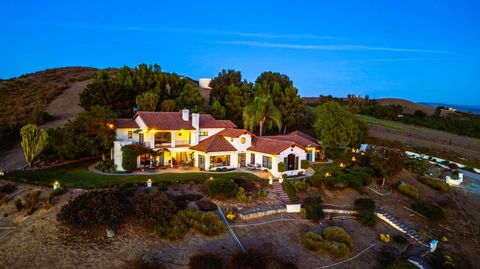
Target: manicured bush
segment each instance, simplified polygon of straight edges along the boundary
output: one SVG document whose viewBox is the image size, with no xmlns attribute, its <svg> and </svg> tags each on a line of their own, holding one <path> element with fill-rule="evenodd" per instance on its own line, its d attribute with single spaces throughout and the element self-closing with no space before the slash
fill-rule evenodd
<svg viewBox="0 0 480 269">
<path fill-rule="evenodd" d="M 79 196 L 64 206 L 58 214 L 57 217 L 58 221 L 67 225 L 83 227 L 91 225 L 102 224 L 113 225 L 118 224 L 123 220 L 124 216 L 128 213 L 131 206 L 129 201 L 120 191 L 90 191 Z"/>
<path fill-rule="evenodd" d="M 409 184 L 406 183 L 402 183 L 397 186 L 397 190 L 401 193 L 411 198 L 418 200 L 420 196 L 420 191 L 416 188 Z"/>
<path fill-rule="evenodd" d="M 428 171 L 432 165 L 429 161 L 422 158 L 412 158 L 407 161 L 407 169 L 412 172 L 419 174 L 423 174 L 428 172 Z"/>
<path fill-rule="evenodd" d="M 323 240 L 322 236 L 316 233 L 312 232 L 308 231 L 310 232 L 305 233 L 302 240 L 302 244 L 304 247 L 314 251 L 320 250 L 321 246 L 321 243 Z"/>
<path fill-rule="evenodd" d="M 178 209 L 173 199 L 168 196 L 165 192 L 149 192 L 141 195 L 136 205 L 136 214 L 139 218 L 147 220 L 151 225 L 166 225 L 171 219 L 177 211 Z"/>
<path fill-rule="evenodd" d="M 331 255 L 338 259 L 344 259 L 348 257 L 350 253 L 350 249 L 346 243 L 340 241 L 336 241 L 337 235 L 340 233 L 330 231 L 329 234 L 334 234 L 331 240 L 312 232 L 307 232 L 304 236 L 302 240 L 302 244 L 304 247 L 314 251 L 322 250 L 327 252 Z M 348 238 L 341 236 L 337 236 L 341 240 L 345 240 Z"/>
<path fill-rule="evenodd" d="M 246 253 L 240 252 L 234 255 L 233 256 L 231 262 L 230 268 L 235 269 L 247 269 L 260 268 L 258 269 L 266 268 L 267 264 L 267 260 L 266 255 L 260 252 L 253 250 L 247 250 L 247 252 Z"/>
<path fill-rule="evenodd" d="M 377 219 L 374 213 L 375 207 L 375 202 L 372 200 L 368 198 L 359 198 L 361 199 L 356 199 L 354 205 L 359 214 L 359 218 L 362 223 L 368 226 L 373 226 L 377 223 Z"/>
<path fill-rule="evenodd" d="M 418 180 L 424 184 L 436 190 L 441 191 L 443 192 L 448 190 L 449 188 L 448 184 L 445 183 L 445 182 L 426 176 L 420 176 Z"/>
<path fill-rule="evenodd" d="M 95 164 L 95 168 L 98 170 L 108 173 L 113 173 L 115 172 L 117 167 L 112 160 L 104 160 L 100 161 Z"/>
<path fill-rule="evenodd" d="M 278 165 L 278 172 L 282 173 L 282 172 L 286 171 L 286 166 L 284 162 L 279 162 Z"/>
<path fill-rule="evenodd" d="M 281 185 L 282 185 L 283 190 L 287 193 L 288 196 L 291 201 L 298 201 L 299 199 L 295 192 L 295 188 L 292 185 L 288 180 L 284 180 Z"/>
<path fill-rule="evenodd" d="M 214 254 L 204 254 L 202 255 L 195 255 L 190 257 L 190 260 L 189 265 L 191 269 L 223 269 L 222 258 Z"/>
<path fill-rule="evenodd" d="M 204 211 L 213 211 L 217 210 L 217 205 L 209 200 L 199 200 L 201 201 L 196 201 L 196 204 L 199 209 L 199 210 Z"/>
<path fill-rule="evenodd" d="M 309 165 L 309 161 L 307 160 L 301 160 L 301 168 L 303 169 L 307 169 Z"/>
<path fill-rule="evenodd" d="M 354 245 L 350 236 L 343 228 L 336 226 L 330 226 L 332 227 L 327 227 L 322 230 L 322 235 L 324 239 L 343 243 L 347 245 L 350 248 Z"/>
<path fill-rule="evenodd" d="M 239 187 L 237 193 L 235 197 L 239 202 L 245 202 L 249 203 L 253 201 L 252 197 L 246 194 L 244 189 L 243 187 Z"/>
<path fill-rule="evenodd" d="M 322 207 L 321 208 L 322 198 L 318 196 L 316 197 L 311 197 L 305 198 L 304 202 L 303 202 L 302 206 L 305 210 L 305 218 L 312 220 L 317 221 L 324 218 L 324 213 Z"/>
<path fill-rule="evenodd" d="M 421 214 L 431 220 L 436 221 L 440 220 L 444 218 L 444 213 L 441 207 L 428 203 L 419 203 L 421 202 L 413 204 L 413 209 Z"/>
<path fill-rule="evenodd" d="M 307 189 L 309 185 L 305 182 L 301 180 L 293 180 L 290 182 L 293 187 L 294 187 L 296 193 L 297 192 L 305 192 Z"/>
<path fill-rule="evenodd" d="M 208 190 L 209 195 L 212 197 L 219 198 L 223 198 L 227 199 L 235 197 L 238 191 L 238 186 L 233 179 L 213 179 L 211 180 L 206 180 L 205 184 Z"/>
</svg>

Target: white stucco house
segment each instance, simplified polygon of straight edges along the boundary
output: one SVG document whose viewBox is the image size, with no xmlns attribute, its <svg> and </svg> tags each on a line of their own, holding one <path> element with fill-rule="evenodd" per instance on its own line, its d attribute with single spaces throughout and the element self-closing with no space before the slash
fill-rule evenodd
<svg viewBox="0 0 480 269">
<path fill-rule="evenodd" d="M 314 138 L 298 131 L 283 135 L 257 137 L 249 131 L 242 129 L 238 129 L 234 123 L 228 120 L 217 120 L 208 114 L 191 113 L 187 108 L 179 112 L 138 112 L 131 118 L 115 120 L 116 136 L 113 151 L 113 159 L 118 171 L 124 171 L 122 164 L 122 147 L 131 144 L 140 144 L 151 149 L 154 154 L 144 154 L 137 157 L 137 167 L 171 167 L 181 165 L 188 165 L 197 167 L 203 170 L 210 170 L 246 167 L 267 170 L 275 177 L 279 177 L 284 174 L 291 176 L 304 172 L 301 166 L 302 160 L 315 161 L 315 156 L 320 147 Z M 279 163 L 284 163 L 285 171 L 279 171 Z"/>
</svg>

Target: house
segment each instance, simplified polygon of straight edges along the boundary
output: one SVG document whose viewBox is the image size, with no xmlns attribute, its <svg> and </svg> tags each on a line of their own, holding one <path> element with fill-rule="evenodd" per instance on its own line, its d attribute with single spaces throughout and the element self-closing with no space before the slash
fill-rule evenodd
<svg viewBox="0 0 480 269">
<path fill-rule="evenodd" d="M 181 165 L 188 165 L 197 167 L 203 170 L 212 170 L 247 167 L 268 170 L 273 176 L 278 177 L 284 174 L 295 175 L 304 171 L 301 166 L 302 160 L 315 161 L 315 157 L 320 148 L 315 138 L 298 131 L 283 135 L 258 137 L 246 130 L 237 128 L 235 124 L 228 120 L 217 120 L 209 114 L 190 113 L 189 109 L 184 109 L 180 112 L 147 112 L 139 111 L 131 118 L 115 120 L 116 134 L 116 140 L 114 141 L 113 158 L 118 171 L 125 171 L 122 167 L 122 147 L 131 144 L 140 144 L 152 150 L 152 154 L 144 154 L 137 157 L 137 167 L 169 167 Z M 278 171 L 280 162 L 286 171 Z"/>
</svg>

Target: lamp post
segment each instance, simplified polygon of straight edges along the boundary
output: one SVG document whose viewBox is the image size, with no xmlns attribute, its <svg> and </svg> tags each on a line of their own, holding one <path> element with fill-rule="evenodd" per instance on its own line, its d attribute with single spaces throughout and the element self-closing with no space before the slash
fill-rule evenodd
<svg viewBox="0 0 480 269">
<path fill-rule="evenodd" d="M 147 181 L 147 188 L 150 189 L 152 188 L 152 180 L 149 178 Z"/>
<path fill-rule="evenodd" d="M 54 180 L 53 186 L 53 190 L 59 189 L 60 187 L 61 186 L 59 181 L 57 179 L 55 182 Z"/>
</svg>

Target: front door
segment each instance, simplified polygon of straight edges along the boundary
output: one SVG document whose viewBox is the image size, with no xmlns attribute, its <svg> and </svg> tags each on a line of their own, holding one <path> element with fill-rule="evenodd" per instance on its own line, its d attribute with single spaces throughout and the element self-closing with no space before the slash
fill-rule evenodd
<svg viewBox="0 0 480 269">
<path fill-rule="evenodd" d="M 295 155 L 293 154 L 289 154 L 287 159 L 288 161 L 287 166 L 287 170 L 295 170 Z"/>
<path fill-rule="evenodd" d="M 238 166 L 241 167 L 245 167 L 246 165 L 246 154 L 244 153 L 239 153 L 238 156 Z"/>
<path fill-rule="evenodd" d="M 198 168 L 202 170 L 205 170 L 205 156 L 203 155 L 198 155 Z"/>
<path fill-rule="evenodd" d="M 164 166 L 164 153 L 162 152 L 160 153 L 159 153 L 158 157 L 159 157 L 158 161 L 158 165 L 160 166 Z"/>
</svg>

